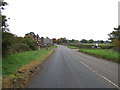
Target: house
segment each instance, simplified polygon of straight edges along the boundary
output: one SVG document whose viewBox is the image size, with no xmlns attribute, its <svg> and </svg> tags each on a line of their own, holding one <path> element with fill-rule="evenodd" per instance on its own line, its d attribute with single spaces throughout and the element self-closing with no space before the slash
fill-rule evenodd
<svg viewBox="0 0 120 90">
<path fill-rule="evenodd" d="M 48 38 L 44 38 L 46 39 L 43 39 L 43 43 L 46 47 L 46 45 L 49 46 L 53 44 L 53 40 Z"/>
</svg>

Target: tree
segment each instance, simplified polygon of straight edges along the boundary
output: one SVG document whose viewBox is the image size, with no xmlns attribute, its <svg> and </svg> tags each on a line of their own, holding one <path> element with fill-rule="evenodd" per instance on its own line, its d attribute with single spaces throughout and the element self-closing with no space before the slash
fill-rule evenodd
<svg viewBox="0 0 120 90">
<path fill-rule="evenodd" d="M 101 43 L 104 43 L 104 41 L 102 40 L 98 41 Z"/>
<path fill-rule="evenodd" d="M 83 43 L 87 43 L 88 41 L 85 39 L 83 39 L 79 42 Z"/>
<path fill-rule="evenodd" d="M 49 39 L 49 37 L 46 37 L 46 39 Z"/>
<path fill-rule="evenodd" d="M 111 40 L 112 44 L 113 42 L 114 48 L 112 48 L 116 51 L 120 52 L 120 26 L 119 24 L 118 28 L 114 28 L 115 31 L 113 31 L 109 34 L 108 34 L 110 38 L 108 39 Z"/>
<path fill-rule="evenodd" d="M 110 38 L 109 37 L 109 41 L 110 39 L 111 41 L 115 46 L 119 46 L 120 48 L 120 26 L 119 24 L 118 28 L 114 28 L 115 31 L 113 31 L 109 34 L 108 34 Z"/>
<path fill-rule="evenodd" d="M 30 34 L 32 33 L 29 33 L 25 34 L 25 36 L 22 41 L 22 43 L 24 43 L 28 45 L 32 50 L 35 50 L 36 49 L 34 43 L 35 45 L 35 41 L 33 37 L 34 37 L 34 33 Z"/>
<path fill-rule="evenodd" d="M 5 56 L 8 54 L 10 49 L 15 42 L 15 39 L 13 34 L 8 32 L 2 32 L 2 55 Z"/>
<path fill-rule="evenodd" d="M 31 32 L 26 34 L 24 35 L 26 36 L 30 35 L 35 38 L 36 36 L 34 32 Z"/>
<path fill-rule="evenodd" d="M 95 41 L 92 39 L 91 39 L 87 42 L 92 43 Z"/>
<path fill-rule="evenodd" d="M 67 41 L 65 37 L 64 38 L 60 38 L 61 43 L 67 43 Z"/>
<path fill-rule="evenodd" d="M 53 40 L 53 43 L 57 43 L 57 39 L 55 38 L 51 39 Z"/>
<path fill-rule="evenodd" d="M 5 32 L 5 31 L 9 31 L 10 30 L 6 27 L 10 26 L 6 23 L 8 19 L 9 19 L 11 18 L 7 18 L 4 14 L 3 16 L 1 11 L 5 9 L 4 6 L 8 5 L 7 2 L 0 1 L 0 21 L 3 21 L 1 22 L 0 23 L 0 31 Z"/>
<path fill-rule="evenodd" d="M 72 40 L 68 40 L 70 44 L 71 42 L 72 44 Z"/>
</svg>

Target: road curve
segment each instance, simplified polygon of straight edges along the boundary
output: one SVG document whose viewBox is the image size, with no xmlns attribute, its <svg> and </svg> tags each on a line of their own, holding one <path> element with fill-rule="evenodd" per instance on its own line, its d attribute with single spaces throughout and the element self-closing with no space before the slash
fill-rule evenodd
<svg viewBox="0 0 120 90">
<path fill-rule="evenodd" d="M 31 80 L 28 86 L 28 88 L 119 88 L 118 85 L 118 65 L 119 64 L 108 61 L 84 54 L 68 48 L 64 46 L 59 45 L 54 54 L 48 59 L 44 65 L 44 68 L 40 71 L 36 77 Z"/>
</svg>

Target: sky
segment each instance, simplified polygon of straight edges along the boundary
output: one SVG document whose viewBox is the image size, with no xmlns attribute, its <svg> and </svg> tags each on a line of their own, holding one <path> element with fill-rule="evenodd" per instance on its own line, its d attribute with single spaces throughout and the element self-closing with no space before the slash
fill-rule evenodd
<svg viewBox="0 0 120 90">
<path fill-rule="evenodd" d="M 120 0 L 33 0 L 3 0 L 5 1 L 9 4 L 4 11 L 3 14 L 4 14 L 11 18 L 10 19 L 8 22 L 10 30 L 10 31 L 18 36 L 24 36 L 26 33 L 33 32 L 41 37 L 58 38 L 65 37 L 68 39 L 74 39 L 78 40 L 85 39 L 90 40 L 88 39 L 101 40 L 108 40 L 109 36 L 107 35 L 114 30 L 113 28 L 118 26 L 118 1 Z"/>
</svg>

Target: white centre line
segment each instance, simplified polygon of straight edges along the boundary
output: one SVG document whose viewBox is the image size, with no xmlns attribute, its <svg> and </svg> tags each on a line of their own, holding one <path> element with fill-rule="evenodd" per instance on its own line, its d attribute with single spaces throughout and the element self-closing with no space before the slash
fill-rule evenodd
<svg viewBox="0 0 120 90">
<path fill-rule="evenodd" d="M 96 71 L 94 70 L 86 64 L 80 61 L 79 62 L 85 66 L 93 72 L 95 73 L 102 78 L 110 83 L 117 88 L 120 89 L 120 87 L 111 81 L 112 80 L 107 79 L 107 78 Z"/>
<path fill-rule="evenodd" d="M 120 89 L 120 87 L 107 78 L 99 73 L 97 72 L 99 71 L 94 70 L 89 66 L 83 62 L 76 59 L 78 61 L 90 70 L 95 73 L 100 77 L 104 79 L 105 80 L 110 83 L 117 88 Z M 76 57 L 76 55 L 72 54 L 73 53 L 67 52 L 69 53 Z M 77 57 L 78 57 L 79 56 L 77 56 Z"/>
</svg>

